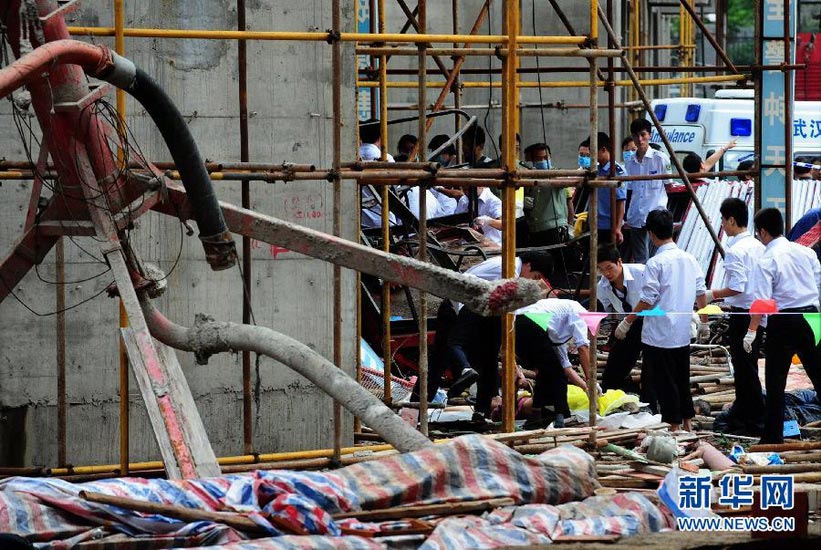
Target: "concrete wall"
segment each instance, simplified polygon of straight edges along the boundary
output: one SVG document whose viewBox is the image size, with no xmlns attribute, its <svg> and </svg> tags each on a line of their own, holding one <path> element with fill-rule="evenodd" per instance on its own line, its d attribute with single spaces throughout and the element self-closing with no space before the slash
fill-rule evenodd
<svg viewBox="0 0 821 550">
<path fill-rule="evenodd" d="M 328 168 L 332 161 L 332 132 L 330 48 L 326 43 L 268 42 L 248 42 L 248 84 L 250 153 L 251 161 L 311 163 Z M 0 303 L 0 465 L 55 465 L 57 456 L 56 317 L 37 317 L 11 297 Z M 204 157 L 215 160 L 239 161 L 239 140 L 236 41 L 126 39 L 126 54 L 160 82 L 187 119 Z M 118 462 L 118 302 L 102 295 L 67 313 L 68 461 L 74 464 Z M 292 336 L 332 358 L 332 265 L 291 253 L 278 253 L 263 245 L 254 250 L 252 289 L 255 322 Z M 174 322 L 192 325 L 195 313 L 203 312 L 223 320 L 241 322 L 242 283 L 238 268 L 214 273 L 207 266 L 197 237 L 184 237 L 177 220 L 151 213 L 140 219 L 131 237 L 141 256 L 170 272 L 168 290 L 158 305 Z M 320 390 L 282 366 L 262 358 L 253 380 L 258 389 L 254 415 L 257 451 L 266 452 L 329 447 L 332 443 L 332 403 Z M 190 354 L 178 354 L 217 455 L 242 454 L 241 357 L 226 354 L 212 358 L 208 366 L 196 366 Z M 251 183 L 253 209 L 331 233 L 333 189 L 325 181 L 287 184 Z M 179 2 L 149 0 L 126 2 L 126 26 L 146 28 L 236 29 L 235 2 L 206 0 Z M 248 28 L 304 31 L 330 28 L 331 15 L 328 1 L 248 0 Z M 103 290 L 113 278 L 99 262 L 99 245 L 91 239 L 66 240 L 66 304 L 73 305 Z M 0 189 L 0 255 L 5 255 L 22 229 L 30 182 L 5 181 Z M 141 107 L 129 99 L 127 120 L 135 142 L 150 160 L 171 160 L 166 146 Z M 131 379 L 131 459 L 145 460 L 159 457 L 136 383 Z M 344 46 L 344 158 L 353 159 L 356 149 L 352 45 Z M 351 272 L 344 272 L 343 368 L 351 374 L 355 359 L 355 278 Z M 33 271 L 14 290 L 20 300 L 42 314 L 55 311 L 55 285 L 42 281 Z M 0 158 L 23 159 L 25 154 L 6 101 L 0 103 Z M 70 18 L 69 25 L 112 25 L 111 1 L 87 0 Z M 216 182 L 221 200 L 240 204 L 239 182 Z M 55 280 L 53 251 L 39 268 L 41 279 Z M 357 197 L 354 187 L 346 185 L 343 212 L 355 212 Z M 312 205 L 316 218 L 296 220 L 295 203 Z M 353 30 L 354 13 L 350 2 L 344 2 L 344 31 Z M 344 234 L 356 238 L 353 218 L 344 221 Z M 349 417 L 345 434 L 353 433 Z"/>
</svg>

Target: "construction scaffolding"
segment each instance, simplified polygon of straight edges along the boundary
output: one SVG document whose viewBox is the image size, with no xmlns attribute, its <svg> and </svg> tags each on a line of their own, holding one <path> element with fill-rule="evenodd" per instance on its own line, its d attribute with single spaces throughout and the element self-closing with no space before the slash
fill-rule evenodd
<svg viewBox="0 0 821 550">
<path fill-rule="evenodd" d="M 490 0 L 484 3 L 469 34 L 460 34 L 461 1 L 453 0 L 453 34 L 428 34 L 427 0 L 419 0 L 412 12 L 404 0 L 396 0 L 408 21 L 399 33 L 388 32 L 386 0 L 370 0 L 378 16 L 372 33 L 342 33 L 341 0 L 332 1 L 332 29 L 322 32 L 246 31 L 245 0 L 237 0 L 238 30 L 198 30 L 127 28 L 124 23 L 124 0 L 114 0 L 114 27 L 69 27 L 74 37 L 115 37 L 115 51 L 124 55 L 124 38 L 238 40 L 240 162 L 206 164 L 211 180 L 241 181 L 243 209 L 251 208 L 251 182 L 328 181 L 334 192 L 333 235 L 340 237 L 342 180 L 381 187 L 383 251 L 390 252 L 389 185 L 475 187 L 501 188 L 503 207 L 502 277 L 515 277 L 515 191 L 522 187 L 581 187 L 589 189 L 589 273 L 596 274 L 598 241 L 597 192 L 609 192 L 611 204 L 615 202 L 615 188 L 620 182 L 641 180 L 641 177 L 616 177 L 614 162 L 609 177 L 600 178 L 594 153 L 589 170 L 519 170 L 515 139 L 521 128 L 521 89 L 571 87 L 589 89 L 589 105 L 563 105 L 561 108 L 589 108 L 590 151 L 597 151 L 600 109 L 606 109 L 610 137 L 615 135 L 618 108 L 645 109 L 655 125 L 676 171 L 651 178 L 682 179 L 703 221 L 708 219 L 696 196 L 690 179 L 708 174 L 686 174 L 651 107 L 646 86 L 688 85 L 711 83 L 744 83 L 755 80 L 765 66 L 735 67 L 693 9 L 694 0 L 681 0 L 680 44 L 676 45 L 648 45 L 642 23 L 641 2 L 630 2 L 630 13 L 623 17 L 628 27 L 629 44 L 624 46 L 613 26 L 614 0 L 589 2 L 589 32 L 577 33 L 555 0 L 549 2 L 569 33 L 563 36 L 544 36 L 523 34 L 520 1 L 504 0 L 502 4 L 503 24 L 501 34 L 477 34 L 492 7 Z M 333 161 L 331 167 L 253 162 L 248 153 L 247 40 L 328 42 L 331 52 L 333 103 Z M 417 89 L 418 141 L 423 152 L 432 120 L 428 115 L 450 107 L 461 109 L 463 89 L 501 87 L 502 135 L 500 169 L 444 169 L 432 162 L 387 163 L 389 110 L 415 108 L 390 103 L 390 88 L 413 88 Z M 342 42 L 355 42 L 355 54 L 370 57 L 370 67 L 360 71 L 357 87 L 377 89 L 382 139 L 382 162 L 361 163 L 342 144 Z M 58 411 L 59 464 L 48 475 L 126 474 L 161 469 L 161 462 L 133 463 L 129 462 L 128 365 L 123 343 L 120 358 L 120 465 L 67 467 L 66 445 L 65 352 L 59 354 L 60 401 Z M 218 459 L 221 466 L 313 459 L 329 459 L 328 464 L 339 464 L 356 449 L 342 447 L 342 413 L 338 402 L 334 405 L 334 449 L 291 453 L 259 454 L 254 444 L 252 413 L 252 380 L 250 351 L 242 352 L 243 403 L 243 455 Z M 502 432 L 514 432 L 516 370 L 513 313 L 503 313 L 502 318 Z M 586 79 L 547 82 L 523 80 L 521 75 L 555 71 L 554 67 L 521 68 L 521 58 L 561 57 L 586 59 L 588 67 L 566 70 L 587 72 Z M 419 291 L 419 327 L 420 429 L 427 436 L 427 335 L 428 301 L 426 291 Z M 384 401 L 391 407 L 391 333 L 390 282 L 382 281 L 382 329 L 385 390 Z M 494 70 L 461 70 L 467 56 L 495 57 L 501 59 L 500 81 L 464 81 L 462 74 L 480 74 L 490 77 Z M 333 363 L 342 363 L 341 320 L 341 264 L 333 265 L 334 306 Z M 246 233 L 242 238 L 244 292 L 243 323 L 249 323 L 253 266 L 251 259 L 251 237 Z M 695 28 L 706 37 L 724 64 L 716 67 L 695 67 Z M 642 65 L 644 52 L 663 48 L 678 49 L 682 57 L 678 66 Z M 0 179 L 36 179 L 37 171 L 26 162 L 0 161 Z M 391 80 L 410 71 L 389 69 L 391 57 L 417 57 L 416 81 Z M 712 72 L 728 74 L 674 78 L 639 78 L 639 74 L 673 71 L 682 72 Z M 595 426 L 597 403 L 596 383 L 589 383 L 590 423 Z M 419 235 L 427 235 L 425 193 L 420 193 Z M 631 87 L 627 103 L 618 104 L 615 93 L 617 86 Z M 425 237 L 419 239 L 418 260 L 428 262 L 428 243 Z M 173 163 L 154 163 L 173 179 L 180 179 Z M 591 381 L 596 381 L 596 338 L 591 341 Z M 589 290 L 591 308 L 596 309 L 596 279 L 591 274 Z M 117 90 L 117 108 L 123 121 L 125 117 L 124 92 Z M 759 165 L 751 172 L 726 171 L 709 176 L 760 173 Z M 722 256 L 722 246 L 710 223 L 705 223 Z M 429 105 L 427 88 L 439 89 L 436 101 Z M 121 304 L 120 327 L 128 327 L 128 318 Z M 607 105 L 598 104 L 600 87 L 607 92 Z M 597 430 L 589 430 L 589 442 L 595 446 Z M 779 68 L 787 74 L 797 66 L 785 64 Z M 359 311 L 357 335 L 361 335 L 361 315 Z M 53 177 L 47 166 L 42 177 Z M 616 79 L 616 73 L 628 75 L 626 79 Z M 452 57 L 449 68 L 443 56 Z M 58 272 L 62 260 L 58 247 Z M 427 67 L 432 59 L 437 69 Z"/>
</svg>

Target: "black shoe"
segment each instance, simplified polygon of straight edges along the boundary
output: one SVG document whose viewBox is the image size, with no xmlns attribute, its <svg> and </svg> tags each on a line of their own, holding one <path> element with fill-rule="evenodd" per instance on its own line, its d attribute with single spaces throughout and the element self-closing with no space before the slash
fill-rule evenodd
<svg viewBox="0 0 821 550">
<path fill-rule="evenodd" d="M 542 429 L 550 425 L 550 423 L 557 419 L 559 415 L 555 415 L 552 411 L 546 410 L 537 410 L 539 409 L 533 411 L 523 425 L 523 429 L 526 430 Z M 562 426 L 563 424 L 563 416 L 562 418 Z"/>
<path fill-rule="evenodd" d="M 475 382 L 478 380 L 479 376 L 475 370 L 471 368 L 466 368 L 458 378 L 452 383 L 447 395 L 449 398 L 458 397 Z"/>
<path fill-rule="evenodd" d="M 564 428 L 565 426 L 564 420 L 564 416 L 561 414 L 557 414 L 553 422 L 554 429 L 555 428 Z"/>
<path fill-rule="evenodd" d="M 486 424 L 486 423 L 490 422 L 489 420 L 484 413 L 478 412 L 474 412 L 471 419 L 471 422 L 474 423 Z"/>
</svg>

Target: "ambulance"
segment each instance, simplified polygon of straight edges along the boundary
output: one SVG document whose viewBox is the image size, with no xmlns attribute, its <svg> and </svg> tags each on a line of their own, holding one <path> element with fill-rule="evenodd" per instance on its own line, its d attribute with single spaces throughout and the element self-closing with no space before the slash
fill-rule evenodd
<svg viewBox="0 0 821 550">
<path fill-rule="evenodd" d="M 737 138 L 737 146 L 726 153 L 715 168 L 719 170 L 735 170 L 740 162 L 747 160 L 755 160 L 755 125 L 753 89 L 726 89 L 717 91 L 714 98 L 673 98 L 652 100 L 651 105 L 673 147 L 677 157 L 681 160 L 689 153 L 696 153 L 705 159 L 732 140 Z M 795 101 L 792 125 L 794 159 L 800 157 L 821 158 L 821 101 Z M 650 141 L 663 146 L 662 140 L 654 128 Z"/>
</svg>

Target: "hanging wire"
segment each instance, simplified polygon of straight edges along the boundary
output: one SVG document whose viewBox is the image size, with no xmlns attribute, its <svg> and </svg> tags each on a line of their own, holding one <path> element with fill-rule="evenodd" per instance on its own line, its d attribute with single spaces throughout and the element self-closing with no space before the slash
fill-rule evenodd
<svg viewBox="0 0 821 550">
<path fill-rule="evenodd" d="M 61 200 L 72 222 L 77 222 L 68 199 L 83 203 L 89 208 L 98 208 L 113 214 L 125 214 L 128 222 L 123 233 L 123 241 L 128 245 L 132 245 L 130 235 L 134 220 L 133 213 L 134 205 L 128 204 L 116 213 L 112 207 L 110 194 L 124 175 L 130 178 L 133 174 L 129 167 L 133 158 L 139 169 L 154 173 L 129 126 L 121 121 L 115 107 L 106 99 L 102 98 L 83 108 L 79 117 L 84 125 L 83 130 L 86 136 L 90 136 L 93 125 L 99 125 L 97 135 L 99 150 L 107 152 L 110 158 L 117 159 L 113 174 L 102 183 L 99 190 L 92 188 L 81 179 L 78 185 L 65 185 L 59 174 L 67 168 L 73 168 L 76 174 L 83 172 L 79 159 L 86 155 L 79 142 L 74 142 L 73 167 L 64 166 L 60 157 L 53 156 L 56 174 L 52 180 L 49 175 L 41 172 L 32 152 L 35 147 L 42 149 L 43 145 L 31 123 L 31 116 L 9 95 L 8 99 L 12 109 L 12 118 L 27 160 L 32 167 L 33 174 L 52 195 L 51 200 Z M 102 258 L 86 249 L 70 235 L 64 235 L 76 248 L 95 262 L 107 266 L 104 271 L 82 279 L 62 282 L 49 280 L 41 275 L 38 264 L 33 265 L 38 280 L 48 284 L 77 284 L 93 280 L 109 272 L 110 268 Z M 31 313 L 39 317 L 47 317 L 76 308 L 101 295 L 107 287 L 88 298 L 60 310 L 47 313 L 38 312 L 23 301 L 14 291 L 11 285 L 0 274 L 0 280 L 12 297 Z M 6 27 L 1 27 L 0 32 L 0 67 L 9 66 Z M 182 254 L 184 234 L 181 218 L 178 213 L 180 233 L 180 245 L 173 264 L 168 273 L 160 279 L 147 279 L 157 282 L 168 278 L 178 265 Z M 75 194 L 69 190 L 81 189 L 82 185 L 92 192 Z M 90 234 L 91 239 L 101 242 L 106 240 Z M 103 129 L 106 124 L 117 140 L 112 140 L 112 133 Z M 142 194 L 142 202 L 135 207 L 140 208 L 146 198 Z M 49 81 L 45 79 L 48 90 L 52 92 Z M 35 224 L 35 233 L 40 228 Z M 120 191 L 120 199 L 124 198 Z"/>
<path fill-rule="evenodd" d="M 496 141 L 492 136 L 488 126 L 489 113 L 491 112 L 493 99 L 492 72 L 493 56 L 487 56 L 488 62 L 488 104 L 483 121 L 483 125 L 486 135 L 486 141 L 488 138 L 493 146 L 495 158 L 500 158 L 500 152 L 497 146 Z M 488 36 L 492 35 L 492 15 L 490 3 L 490 0 L 486 0 L 485 4 L 488 14 Z"/>
</svg>

